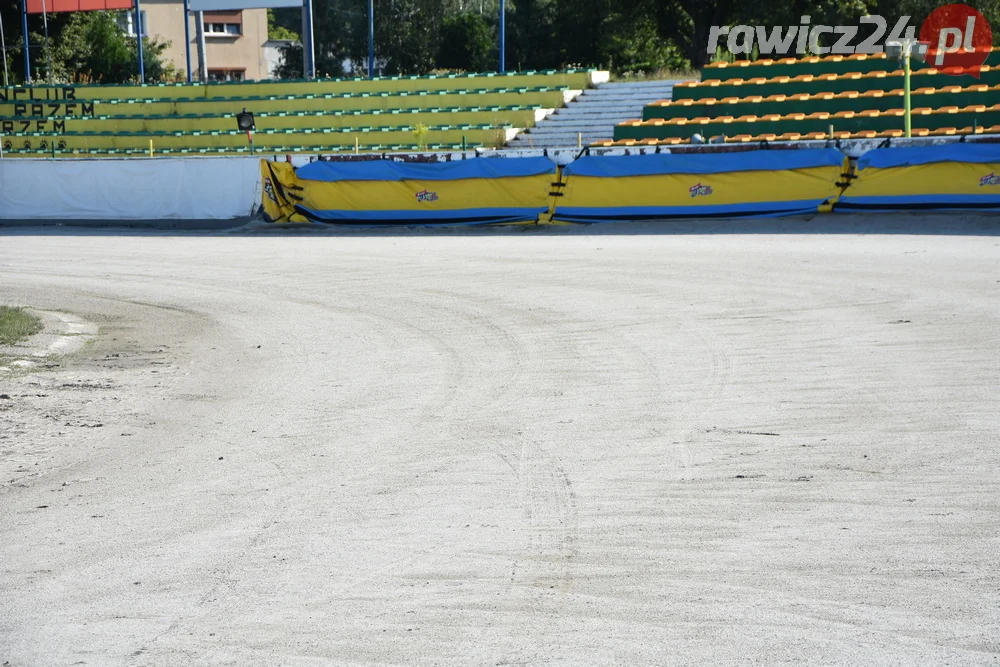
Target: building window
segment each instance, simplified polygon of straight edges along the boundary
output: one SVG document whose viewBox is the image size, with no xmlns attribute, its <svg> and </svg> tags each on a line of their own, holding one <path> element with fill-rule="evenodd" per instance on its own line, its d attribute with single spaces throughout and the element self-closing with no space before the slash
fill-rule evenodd
<svg viewBox="0 0 1000 667">
<path fill-rule="evenodd" d="M 240 36 L 242 33 L 241 24 L 235 23 L 211 23 L 205 22 L 205 34 L 208 36 Z"/>
<path fill-rule="evenodd" d="M 209 81 L 225 82 L 226 81 L 243 81 L 245 77 L 245 70 L 223 69 L 208 69 L 208 77 Z"/>
<path fill-rule="evenodd" d="M 119 12 L 117 16 L 117 22 L 120 29 L 129 37 L 136 38 L 135 25 L 135 11 L 129 11 Z M 142 32 L 142 35 L 148 37 L 149 33 L 147 28 L 146 13 L 143 9 L 140 16 Z"/>
<path fill-rule="evenodd" d="M 203 17 L 204 23 L 204 29 L 206 36 L 223 37 L 239 37 L 242 33 L 242 11 L 215 11 L 211 12 L 205 12 Z"/>
</svg>

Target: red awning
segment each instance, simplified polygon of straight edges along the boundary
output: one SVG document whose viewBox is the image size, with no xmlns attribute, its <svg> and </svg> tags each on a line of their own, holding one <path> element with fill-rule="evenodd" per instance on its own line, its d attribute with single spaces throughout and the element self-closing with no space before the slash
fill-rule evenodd
<svg viewBox="0 0 1000 667">
<path fill-rule="evenodd" d="M 44 12 L 62 12 L 133 9 L 135 0 L 27 0 L 27 13 L 32 14 L 38 14 Z"/>
</svg>

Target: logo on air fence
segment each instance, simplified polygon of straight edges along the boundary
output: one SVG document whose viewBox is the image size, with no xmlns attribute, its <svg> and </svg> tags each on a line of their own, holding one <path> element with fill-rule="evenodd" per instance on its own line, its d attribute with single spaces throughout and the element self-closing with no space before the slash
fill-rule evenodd
<svg viewBox="0 0 1000 667">
<path fill-rule="evenodd" d="M 438 200 L 439 198 L 436 192 L 425 190 L 415 193 L 416 198 L 418 203 L 429 202 L 433 202 Z"/>
<path fill-rule="evenodd" d="M 1000 185 L 1000 176 L 995 175 L 995 172 L 992 172 L 980 178 L 979 183 L 979 187 L 990 186 L 995 186 Z"/>
<path fill-rule="evenodd" d="M 700 196 L 707 196 L 713 194 L 712 186 L 698 183 L 689 188 L 690 197 L 693 198 Z"/>
</svg>

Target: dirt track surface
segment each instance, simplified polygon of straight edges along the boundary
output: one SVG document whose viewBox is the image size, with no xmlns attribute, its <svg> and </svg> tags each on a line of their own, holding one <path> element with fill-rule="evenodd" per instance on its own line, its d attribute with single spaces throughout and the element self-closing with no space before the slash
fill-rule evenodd
<svg viewBox="0 0 1000 667">
<path fill-rule="evenodd" d="M 0 233 L 0 301 L 70 312 L 100 326 L 100 334 L 79 352 L 32 369 L 0 372 L 0 513 L 0 661 L 5 665 L 303 665 L 1000 664 L 1000 412 L 1000 239 L 995 236 L 747 234 L 590 236 L 528 233 L 285 237 Z"/>
</svg>

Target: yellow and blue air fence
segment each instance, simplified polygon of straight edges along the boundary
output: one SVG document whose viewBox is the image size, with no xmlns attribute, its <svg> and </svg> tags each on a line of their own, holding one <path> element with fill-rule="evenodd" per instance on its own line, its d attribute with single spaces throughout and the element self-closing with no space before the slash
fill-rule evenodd
<svg viewBox="0 0 1000 667">
<path fill-rule="evenodd" d="M 755 150 L 743 152 L 635 155 L 631 156 L 583 156 L 563 168 L 564 186 L 555 207 L 553 219 L 566 222 L 599 222 L 686 217 L 759 217 L 814 213 L 837 198 L 846 166 L 846 156 L 836 148 L 792 150 Z"/>
<path fill-rule="evenodd" d="M 506 158 L 477 158 L 429 163 L 385 160 L 341 161 L 316 161 L 295 170 L 290 163 L 262 161 L 262 200 L 266 217 L 273 222 L 319 222 L 355 225 L 393 225 L 485 224 L 533 222 L 549 210 L 550 190 L 557 173 L 557 166 L 546 157 Z"/>
<path fill-rule="evenodd" d="M 1000 143 L 951 143 L 944 145 L 878 148 L 859 156 L 855 177 L 835 207 L 836 211 L 879 210 L 962 209 L 1000 209 Z"/>
</svg>

